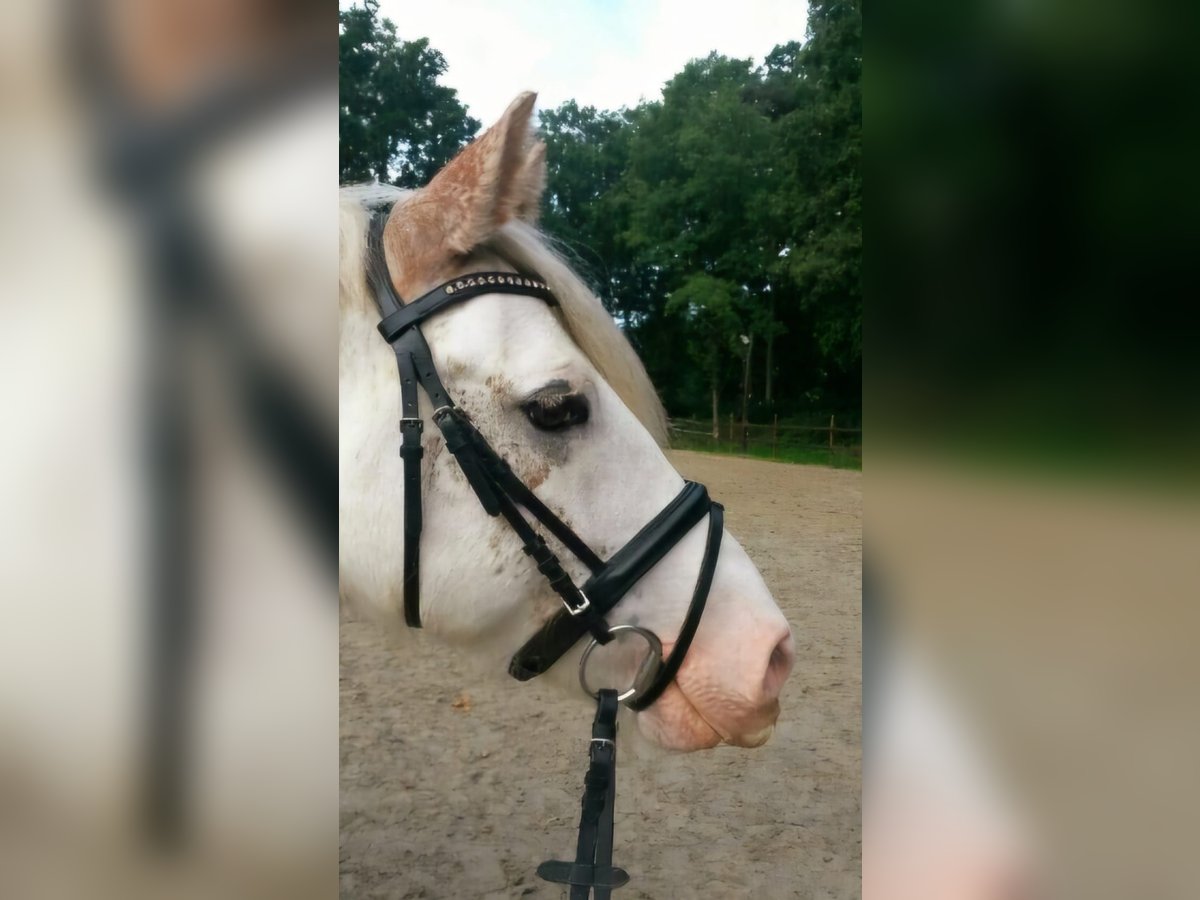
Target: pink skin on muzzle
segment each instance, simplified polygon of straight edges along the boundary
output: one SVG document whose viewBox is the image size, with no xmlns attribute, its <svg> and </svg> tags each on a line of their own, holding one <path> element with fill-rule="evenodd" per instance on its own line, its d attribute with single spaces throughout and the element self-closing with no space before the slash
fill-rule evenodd
<svg viewBox="0 0 1200 900">
<path fill-rule="evenodd" d="M 779 694 L 795 662 L 794 645 L 788 625 L 781 616 L 771 622 L 726 633 L 722 640 L 704 647 L 693 644 L 673 682 L 653 705 L 638 715 L 639 728 L 645 736 L 666 749 L 681 751 L 703 750 L 723 742 L 742 747 L 756 747 L 768 741 L 779 713 Z M 664 659 L 671 651 L 671 645 L 664 645 Z"/>
</svg>

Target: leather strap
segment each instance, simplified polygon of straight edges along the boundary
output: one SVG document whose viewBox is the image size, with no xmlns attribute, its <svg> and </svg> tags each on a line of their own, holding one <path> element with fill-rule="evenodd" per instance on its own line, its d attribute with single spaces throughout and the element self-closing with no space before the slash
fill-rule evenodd
<svg viewBox="0 0 1200 900">
<path fill-rule="evenodd" d="M 424 342 L 418 329 L 413 329 L 401 339 L 391 344 L 396 357 L 401 392 L 400 451 L 403 462 L 404 492 L 404 526 L 403 589 L 405 622 L 409 627 L 420 628 L 420 540 L 423 528 L 423 507 L 421 493 L 421 461 L 423 456 L 422 437 L 424 425 L 419 406 L 417 364 L 414 354 Z M 392 285 L 381 241 L 387 215 L 377 211 L 372 216 L 368 233 L 367 273 L 381 314 L 386 317 L 400 311 L 403 306 Z"/>
<path fill-rule="evenodd" d="M 596 614 L 602 616 L 609 612 L 647 572 L 657 564 L 714 506 L 703 485 L 689 481 L 675 498 L 614 555 L 582 588 Z M 516 680 L 525 681 L 544 673 L 574 646 L 588 630 L 585 623 L 563 611 L 553 617 L 513 655 L 508 671 Z"/>
<path fill-rule="evenodd" d="M 403 345 L 394 345 L 400 379 L 402 415 L 400 422 L 401 441 L 400 454 L 403 460 L 404 494 L 404 562 L 403 585 L 405 622 L 410 627 L 421 628 L 420 603 L 419 549 L 423 526 L 421 487 L 421 461 L 424 454 L 422 439 L 424 424 L 420 415 L 416 381 L 416 366 L 409 346 L 414 336 L 419 336 L 419 331 L 413 331 Z"/>
<path fill-rule="evenodd" d="M 552 512 L 512 470 L 504 459 L 497 454 L 484 442 L 489 468 L 494 478 L 507 494 L 527 510 L 574 555 L 594 573 L 600 570 L 605 564 L 595 553 L 571 528 Z"/>
<path fill-rule="evenodd" d="M 564 603 L 564 615 L 568 615 L 600 643 L 606 643 L 612 639 L 604 619 L 590 605 L 544 540 L 524 518 L 510 494 L 511 483 L 505 483 L 493 477 L 499 463 L 521 490 L 532 494 L 512 473 L 460 409 L 448 408 L 435 415 L 435 421 L 442 430 L 448 449 L 453 453 L 486 512 L 490 515 L 503 515 L 510 526 L 522 541 L 524 553 L 534 559 L 539 571 Z M 546 518 L 539 517 L 543 524 L 553 523 L 557 529 L 570 530 L 561 520 L 538 502 Z M 574 540 L 599 564 L 598 558 L 578 537 L 571 533 Z M 573 615 L 565 610 L 576 610 Z"/>
<path fill-rule="evenodd" d="M 593 726 L 590 759 L 591 765 L 597 765 L 603 773 L 604 801 L 597 824 L 593 855 L 596 874 L 608 877 L 594 885 L 594 900 L 610 900 L 612 888 L 621 886 L 624 882 L 619 880 L 622 875 L 627 882 L 629 876 L 621 869 L 612 866 L 616 783 L 617 696 L 615 691 L 607 688 L 599 697 L 596 717 Z M 586 892 L 580 900 L 587 900 Z"/>
<path fill-rule="evenodd" d="M 704 611 L 710 591 L 724 531 L 723 516 L 724 509 L 720 503 L 712 502 L 709 514 L 709 523 L 704 554 L 693 595 L 681 629 L 671 652 L 651 685 L 642 693 L 631 699 L 627 704 L 633 711 L 640 711 L 652 705 L 675 678 L 693 640 Z"/>
<path fill-rule="evenodd" d="M 593 891 L 596 900 L 608 900 L 612 889 L 624 885 L 630 878 L 625 871 L 612 865 L 613 827 L 616 781 L 617 692 L 605 689 L 599 692 L 589 752 L 589 767 L 586 773 L 575 859 L 573 863 L 553 860 L 544 862 L 537 869 L 537 875 L 547 881 L 571 885 L 570 900 L 586 900 Z"/>
<path fill-rule="evenodd" d="M 557 306 L 557 300 L 542 280 L 519 274 L 506 272 L 482 272 L 446 283 L 415 300 L 384 315 L 377 327 L 381 335 L 390 343 L 394 341 L 407 330 L 448 307 L 484 294 L 501 292 L 537 298 L 550 305 Z"/>
</svg>

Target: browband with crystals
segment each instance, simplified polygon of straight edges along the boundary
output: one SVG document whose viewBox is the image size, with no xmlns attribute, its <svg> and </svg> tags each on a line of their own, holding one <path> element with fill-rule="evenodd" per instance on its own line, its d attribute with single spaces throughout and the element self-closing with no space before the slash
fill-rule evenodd
<svg viewBox="0 0 1200 900">
<path fill-rule="evenodd" d="M 534 297 L 552 306 L 558 306 L 557 301 L 544 282 L 522 275 L 500 272 L 487 272 L 448 281 L 411 302 L 402 305 L 396 297 L 396 309 L 383 317 L 378 326 L 379 332 L 389 343 L 397 339 L 408 329 L 450 306 L 487 293 L 495 293 L 499 288 L 505 293 Z M 392 290 L 390 280 L 385 278 L 388 290 Z"/>
</svg>

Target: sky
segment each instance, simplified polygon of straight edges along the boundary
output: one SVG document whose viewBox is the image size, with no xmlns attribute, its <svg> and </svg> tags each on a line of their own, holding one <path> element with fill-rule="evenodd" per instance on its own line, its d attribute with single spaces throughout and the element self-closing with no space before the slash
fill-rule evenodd
<svg viewBox="0 0 1200 900">
<path fill-rule="evenodd" d="M 714 51 L 759 62 L 776 44 L 803 39 L 808 8 L 805 0 L 544 0 L 380 0 L 380 14 L 396 23 L 398 35 L 406 41 L 424 36 L 447 58 L 448 70 L 440 82 L 456 89 L 471 114 L 488 126 L 522 90 L 537 90 L 540 109 L 554 108 L 567 99 L 609 110 L 660 97 L 662 84 L 681 69 L 688 60 Z M 339 0 L 343 9 L 352 3 Z"/>
</svg>

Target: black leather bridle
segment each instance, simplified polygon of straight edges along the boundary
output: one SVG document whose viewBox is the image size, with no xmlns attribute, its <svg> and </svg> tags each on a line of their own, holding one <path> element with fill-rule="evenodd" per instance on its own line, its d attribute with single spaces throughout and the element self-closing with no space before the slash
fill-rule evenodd
<svg viewBox="0 0 1200 900">
<path fill-rule="evenodd" d="M 512 657 L 508 672 L 522 682 L 545 673 L 589 632 L 595 644 L 606 644 L 615 636 L 604 618 L 651 568 L 707 515 L 707 543 L 693 595 L 676 643 L 665 662 L 653 652 L 658 639 L 644 629 L 621 625 L 646 637 L 652 651 L 630 690 L 621 695 L 628 706 L 639 711 L 654 703 L 674 678 L 696 633 L 711 586 L 723 532 L 723 507 L 710 499 L 704 485 L 688 481 L 680 493 L 606 562 L 526 486 L 455 403 L 440 378 L 419 324 L 445 309 L 484 294 L 505 293 L 538 298 L 552 307 L 559 304 L 540 278 L 509 272 L 480 272 L 449 281 L 405 304 L 394 289 L 381 242 L 388 212 L 375 211 L 369 228 L 367 273 L 382 317 L 377 329 L 395 352 L 401 386 L 400 452 L 404 468 L 404 616 L 409 627 L 421 627 L 419 554 L 422 529 L 421 471 L 423 420 L 418 406 L 418 387 L 426 392 L 434 408 L 432 418 L 488 516 L 502 515 L 523 543 L 523 548 L 565 607 L 543 625 Z M 522 514 L 522 508 L 588 568 L 591 574 L 581 587 L 575 584 L 545 540 Z"/>
<path fill-rule="evenodd" d="M 618 703 L 640 711 L 655 702 L 677 674 L 697 630 L 711 587 L 723 532 L 723 507 L 710 499 L 704 485 L 689 481 L 671 502 L 605 562 L 524 484 L 453 400 L 439 376 L 420 324 L 443 310 L 483 294 L 506 293 L 536 298 L 553 307 L 559 304 L 541 279 L 512 272 L 479 272 L 448 281 L 406 304 L 401 301 L 392 284 L 382 242 L 388 211 L 373 212 L 368 235 L 367 272 L 382 319 L 377 328 L 396 354 L 401 389 L 400 450 L 404 473 L 404 616 L 409 627 L 421 627 L 419 558 L 422 527 L 421 468 L 424 421 L 419 408 L 419 388 L 425 391 L 433 406 L 432 419 L 488 516 L 503 516 L 565 607 L 548 620 L 512 657 L 508 672 L 522 682 L 546 672 L 588 633 L 592 639 L 579 661 L 579 683 L 597 702 L 574 861 L 547 860 L 536 869 L 541 879 L 571 885 L 570 900 L 608 900 L 611 890 L 626 883 L 630 876 L 612 863 Z M 639 625 L 608 625 L 604 616 L 707 515 L 707 541 L 692 598 L 674 647 L 664 662 L 659 637 Z M 609 688 L 592 691 L 585 673 L 591 652 L 623 632 L 637 633 L 650 648 L 629 689 L 621 694 Z M 588 568 L 590 576 L 581 587 L 576 585 L 522 508 Z"/>
</svg>

